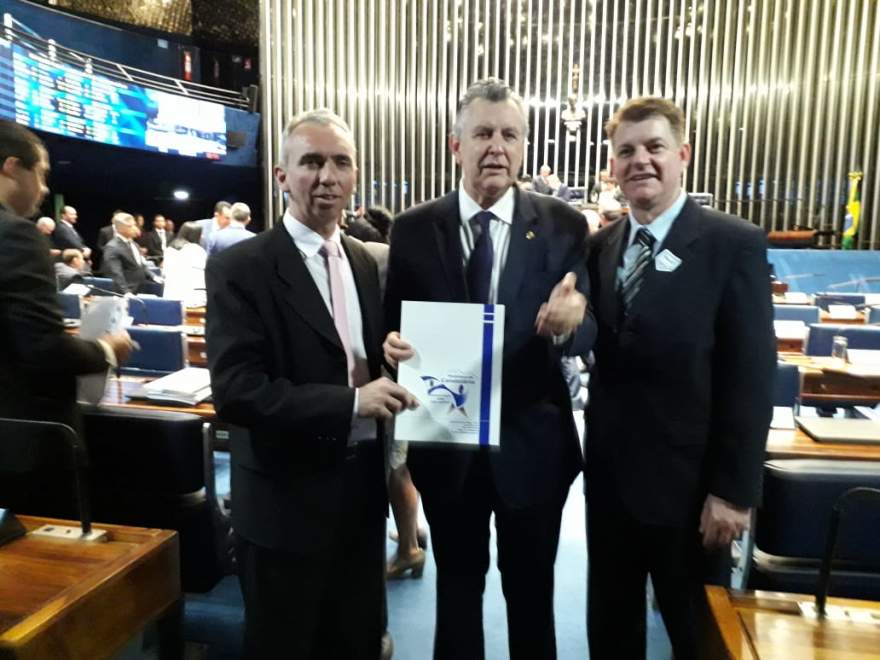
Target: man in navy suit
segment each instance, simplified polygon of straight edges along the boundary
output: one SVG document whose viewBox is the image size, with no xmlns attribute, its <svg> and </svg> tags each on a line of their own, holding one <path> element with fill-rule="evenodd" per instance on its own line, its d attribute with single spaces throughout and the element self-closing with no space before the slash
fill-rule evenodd
<svg viewBox="0 0 880 660">
<path fill-rule="evenodd" d="M 682 190 L 681 179 L 690 159 L 683 112 L 669 100 L 649 97 L 628 101 L 605 127 L 612 144 L 611 169 L 630 205 L 630 214 L 591 237 L 589 263 L 593 306 L 599 326 L 586 427 L 586 474 L 589 557 L 588 630 L 591 658 L 640 659 L 645 655 L 645 583 L 649 574 L 677 660 L 698 657 L 698 634 L 705 609 L 704 582 L 730 583 L 730 542 L 749 524 L 750 508 L 759 503 L 764 449 L 769 425 L 775 368 L 775 346 L 765 236 L 761 229 L 741 219 L 695 205 Z"/>
<path fill-rule="evenodd" d="M 510 657 L 514 659 L 556 658 L 553 603 L 554 566 L 562 510 L 570 485 L 583 466 L 569 399 L 560 366 L 561 355 L 588 353 L 595 335 L 595 325 L 586 312 L 586 223 L 580 214 L 555 198 L 519 191 L 515 182 L 523 157 L 527 123 L 522 101 L 502 80 L 486 79 L 473 84 L 462 98 L 449 144 L 463 175 L 457 191 L 405 212 L 395 221 L 391 244 L 385 304 L 389 332 L 385 345 L 386 359 L 392 364 L 412 356 L 413 350 L 399 334 L 401 301 L 494 303 L 506 306 L 500 442 L 500 451 L 410 447 L 409 464 L 431 528 L 437 570 L 437 612 L 434 658 L 483 658 L 482 596 L 489 563 L 490 514 L 495 514 L 498 543 L 498 562 L 507 605 Z"/>
<path fill-rule="evenodd" d="M 56 248 L 60 250 L 71 249 L 79 249 L 83 254 L 84 258 L 88 261 L 91 255 L 91 250 L 86 245 L 83 239 L 75 227 L 78 219 L 78 215 L 76 209 L 71 206 L 64 206 L 59 219 L 52 236 L 52 241 Z"/>
</svg>

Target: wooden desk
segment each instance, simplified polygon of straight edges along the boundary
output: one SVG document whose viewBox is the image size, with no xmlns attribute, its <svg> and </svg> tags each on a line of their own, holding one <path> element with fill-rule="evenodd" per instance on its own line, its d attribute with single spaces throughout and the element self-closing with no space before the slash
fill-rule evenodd
<svg viewBox="0 0 880 660">
<path fill-rule="evenodd" d="M 206 309 L 204 306 L 199 308 L 186 308 L 186 324 L 191 325 L 205 325 Z"/>
<path fill-rule="evenodd" d="M 854 325 L 865 325 L 865 314 L 862 312 L 857 312 L 854 318 L 849 319 L 833 318 L 829 312 L 820 309 L 820 323 Z"/>
<path fill-rule="evenodd" d="M 770 429 L 766 449 L 767 459 L 776 459 L 807 458 L 845 460 L 867 460 L 880 461 L 880 444 L 823 443 L 818 443 L 800 429 L 794 430 L 788 430 Z"/>
<path fill-rule="evenodd" d="M 779 354 L 779 359 L 798 366 L 803 376 L 801 392 L 802 397 L 810 399 L 810 405 L 822 405 L 835 406 L 843 402 L 854 403 L 858 405 L 875 405 L 880 402 L 880 380 L 873 378 L 867 378 L 850 372 L 846 365 L 830 357 L 811 356 L 795 353 Z"/>
<path fill-rule="evenodd" d="M 190 366 L 204 367 L 208 367 L 205 336 L 201 335 L 188 335 L 187 339 L 188 361 Z"/>
<path fill-rule="evenodd" d="M 716 586 L 707 586 L 706 591 L 712 618 L 705 632 L 703 657 L 754 660 L 818 658 L 860 660 L 876 659 L 880 653 L 880 625 L 823 620 L 809 618 L 801 614 L 797 602 L 813 598 L 809 595 L 766 592 L 746 592 L 732 591 Z M 880 603 L 830 598 L 828 604 L 872 609 L 880 624 Z"/>
<path fill-rule="evenodd" d="M 142 387 L 144 383 L 152 379 L 144 377 L 132 376 L 123 376 L 117 379 L 114 375 L 107 379 L 104 399 L 100 405 L 106 405 L 137 409 L 160 411 L 184 412 L 198 415 L 209 420 L 215 418 L 215 410 L 213 404 L 205 402 L 192 407 L 188 406 L 179 406 L 167 403 L 156 402 L 144 399 L 132 399 L 131 394 Z"/>
<path fill-rule="evenodd" d="M 176 532 L 109 525 L 96 525 L 110 532 L 110 542 L 88 543 L 64 539 L 52 539 L 27 535 L 0 547 L 0 660 L 64 658 L 68 660 L 106 658 L 117 652 L 149 623 L 173 612 L 181 598 L 178 540 Z M 28 531 L 47 523 L 74 524 L 69 522 L 18 516 Z"/>
</svg>

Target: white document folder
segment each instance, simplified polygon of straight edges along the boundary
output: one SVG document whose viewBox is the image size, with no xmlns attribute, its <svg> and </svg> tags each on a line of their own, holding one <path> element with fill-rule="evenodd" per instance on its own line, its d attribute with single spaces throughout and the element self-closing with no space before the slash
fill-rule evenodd
<svg viewBox="0 0 880 660">
<path fill-rule="evenodd" d="M 502 305 L 402 301 L 401 337 L 414 347 L 415 357 L 399 364 L 397 381 L 419 400 L 420 405 L 416 410 L 400 412 L 395 421 L 395 439 L 411 442 L 444 443 L 453 445 L 498 447 L 500 442 L 501 383 L 505 310 Z"/>
</svg>

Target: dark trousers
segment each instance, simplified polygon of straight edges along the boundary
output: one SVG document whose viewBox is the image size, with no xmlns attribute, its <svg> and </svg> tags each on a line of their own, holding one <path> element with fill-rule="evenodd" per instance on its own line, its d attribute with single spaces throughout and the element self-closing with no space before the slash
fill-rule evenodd
<svg viewBox="0 0 880 660">
<path fill-rule="evenodd" d="M 553 660 L 556 656 L 553 604 L 554 567 L 564 497 L 539 509 L 512 510 L 501 501 L 494 486 L 487 455 L 482 454 L 472 463 L 461 492 L 454 495 L 422 493 L 425 514 L 431 529 L 432 548 L 437 566 L 437 598 L 434 655 L 435 660 L 481 660 L 485 657 L 482 615 L 482 600 L 489 563 L 490 516 L 494 511 L 497 536 L 498 565 L 507 606 L 510 660 Z"/>
<path fill-rule="evenodd" d="M 385 588 L 384 579 L 386 523 L 382 512 L 365 519 L 363 501 L 365 494 L 358 489 L 345 497 L 351 508 L 344 512 L 338 540 L 322 552 L 304 554 L 260 547 L 239 536 L 236 545 L 240 581 L 245 603 L 245 655 L 248 659 L 347 660 L 376 660 L 380 655 L 380 641 L 385 628 Z"/>
<path fill-rule="evenodd" d="M 707 553 L 703 550 L 696 524 L 688 528 L 667 527 L 642 523 L 629 513 L 614 492 L 613 485 L 587 483 L 588 594 L 588 640 L 591 660 L 644 660 L 646 651 L 646 577 L 650 575 L 661 614 L 670 638 L 676 660 L 696 660 L 699 656 L 699 635 L 705 624 L 708 612 L 704 589 L 706 583 L 730 585 L 730 551 Z"/>
</svg>

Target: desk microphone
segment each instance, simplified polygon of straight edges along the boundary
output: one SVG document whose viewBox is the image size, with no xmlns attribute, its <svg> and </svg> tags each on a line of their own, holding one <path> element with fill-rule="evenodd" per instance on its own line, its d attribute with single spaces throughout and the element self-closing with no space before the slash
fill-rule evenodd
<svg viewBox="0 0 880 660">
<path fill-rule="evenodd" d="M 85 286 L 91 291 L 101 294 L 135 301 L 142 306 L 144 317 L 144 324 L 149 326 L 149 319 L 148 308 L 144 300 L 140 299 L 136 295 L 130 296 L 114 291 L 93 285 L 93 284 L 86 282 L 82 276 L 77 275 L 72 279 L 72 283 L 81 284 Z"/>
<path fill-rule="evenodd" d="M 852 285 L 863 285 L 870 282 L 880 281 L 880 276 L 869 276 L 867 277 L 860 277 L 846 281 L 828 285 L 825 289 L 834 289 Z M 861 294 L 865 292 L 857 292 Z"/>
</svg>

